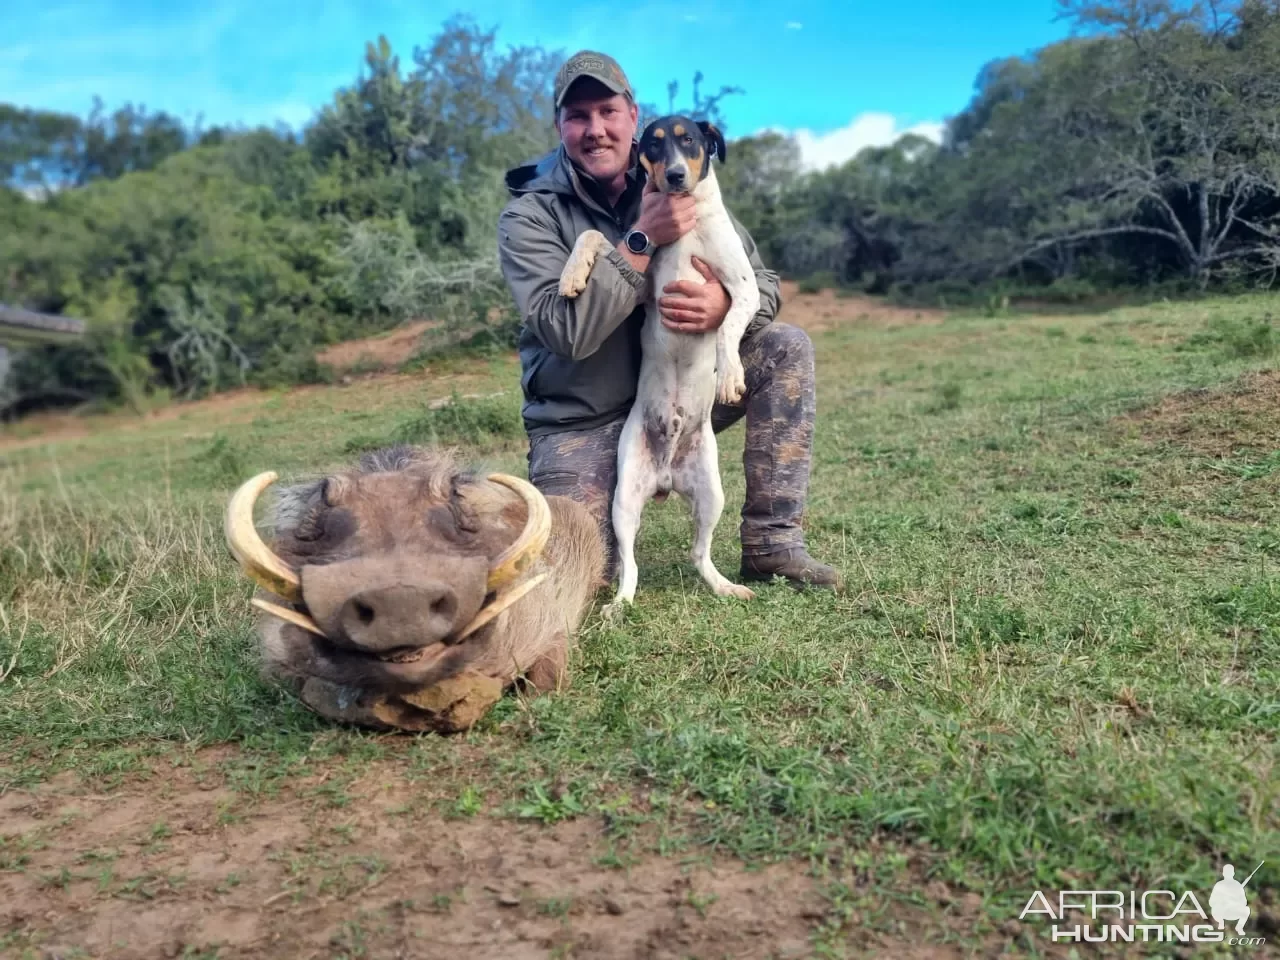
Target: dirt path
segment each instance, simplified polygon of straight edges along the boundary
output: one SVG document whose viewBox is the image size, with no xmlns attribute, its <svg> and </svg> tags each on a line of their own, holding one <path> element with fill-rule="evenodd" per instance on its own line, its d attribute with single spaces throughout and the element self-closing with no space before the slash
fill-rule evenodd
<svg viewBox="0 0 1280 960">
<path fill-rule="evenodd" d="M 438 327 L 438 323 L 423 320 L 402 325 L 380 335 L 336 344 L 317 353 L 317 360 L 340 373 L 359 367 L 390 370 L 397 369 L 413 357 L 421 346 L 423 334 L 429 330 Z"/>
<path fill-rule="evenodd" d="M 896 306 L 882 299 L 863 295 L 841 295 L 830 289 L 815 293 L 800 293 L 797 283 L 784 280 L 781 285 L 783 304 L 778 319 L 803 328 L 812 334 L 847 325 L 862 325 L 876 328 L 940 324 L 948 314 L 942 310 Z"/>
</svg>

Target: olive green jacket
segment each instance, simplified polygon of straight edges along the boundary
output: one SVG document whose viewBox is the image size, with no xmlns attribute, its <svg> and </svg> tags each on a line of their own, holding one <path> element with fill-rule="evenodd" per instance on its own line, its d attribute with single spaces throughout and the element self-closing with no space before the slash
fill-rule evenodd
<svg viewBox="0 0 1280 960">
<path fill-rule="evenodd" d="M 613 210 L 594 183 L 575 168 L 561 147 L 539 159 L 509 170 L 504 180 L 511 196 L 498 221 L 498 249 L 501 267 L 523 322 L 518 346 L 522 366 L 523 418 L 529 436 L 553 431 L 588 428 L 626 415 L 634 399 L 640 366 L 640 335 L 649 283 L 616 249 L 596 262 L 584 291 L 572 301 L 558 294 L 559 277 L 579 234 L 591 228 L 600 231 L 616 246 L 638 217 L 645 174 L 633 158 L 633 164 L 627 189 Z M 764 266 L 752 238 L 736 219 L 732 219 L 756 272 L 762 305 L 748 327 L 746 337 L 774 319 L 780 305 L 779 276 Z"/>
</svg>

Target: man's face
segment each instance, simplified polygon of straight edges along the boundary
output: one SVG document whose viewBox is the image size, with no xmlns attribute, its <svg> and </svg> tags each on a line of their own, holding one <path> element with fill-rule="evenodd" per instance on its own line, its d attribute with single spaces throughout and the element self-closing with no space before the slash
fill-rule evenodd
<svg viewBox="0 0 1280 960">
<path fill-rule="evenodd" d="M 613 94 L 606 88 L 588 78 L 577 82 L 562 105 L 557 118 L 557 128 L 568 155 L 585 171 L 598 180 L 609 181 L 629 168 L 631 146 L 637 129 L 638 107 L 621 94 Z"/>
</svg>

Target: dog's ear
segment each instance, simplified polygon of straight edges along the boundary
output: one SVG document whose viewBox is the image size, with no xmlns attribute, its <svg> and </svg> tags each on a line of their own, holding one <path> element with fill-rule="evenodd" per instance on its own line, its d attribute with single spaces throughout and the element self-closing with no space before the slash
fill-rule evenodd
<svg viewBox="0 0 1280 960">
<path fill-rule="evenodd" d="M 716 154 L 723 163 L 727 158 L 727 151 L 725 141 L 721 132 L 716 126 L 708 121 L 697 121 L 697 124 L 704 137 L 714 145 Z"/>
</svg>

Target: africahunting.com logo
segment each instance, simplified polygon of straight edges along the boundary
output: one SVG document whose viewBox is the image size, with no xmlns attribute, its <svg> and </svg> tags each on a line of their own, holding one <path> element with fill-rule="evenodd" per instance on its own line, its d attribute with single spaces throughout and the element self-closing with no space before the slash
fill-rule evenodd
<svg viewBox="0 0 1280 960">
<path fill-rule="evenodd" d="M 1030 898 L 1018 918 L 1024 920 L 1040 915 L 1053 923 L 1045 935 L 1057 942 L 1144 942 L 1197 943 L 1224 942 L 1230 945 L 1260 946 L 1266 942 L 1265 937 L 1249 936 L 1244 928 L 1251 915 L 1245 887 L 1261 867 L 1260 863 L 1243 882 L 1236 880 L 1234 867 L 1230 864 L 1223 866 L 1223 875 L 1210 892 L 1207 913 L 1193 891 L 1183 891 L 1180 896 L 1170 890 L 1061 890 L 1054 900 L 1038 889 Z"/>
</svg>

